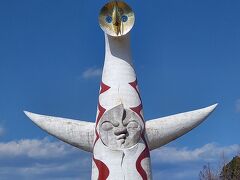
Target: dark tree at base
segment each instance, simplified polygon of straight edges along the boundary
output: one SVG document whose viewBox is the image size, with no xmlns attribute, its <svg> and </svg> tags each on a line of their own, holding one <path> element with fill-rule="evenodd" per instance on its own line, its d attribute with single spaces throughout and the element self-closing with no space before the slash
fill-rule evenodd
<svg viewBox="0 0 240 180">
<path fill-rule="evenodd" d="M 240 158 L 239 156 L 235 156 L 229 163 L 224 166 L 223 166 L 222 170 L 220 174 L 220 179 L 223 180 L 240 180 Z"/>
<path fill-rule="evenodd" d="M 236 156 L 228 163 L 227 164 L 223 163 L 220 170 L 219 171 L 215 171 L 211 168 L 210 164 L 204 165 L 202 170 L 200 171 L 199 175 L 199 179 L 202 180 L 240 180 L 240 156 Z"/>
</svg>

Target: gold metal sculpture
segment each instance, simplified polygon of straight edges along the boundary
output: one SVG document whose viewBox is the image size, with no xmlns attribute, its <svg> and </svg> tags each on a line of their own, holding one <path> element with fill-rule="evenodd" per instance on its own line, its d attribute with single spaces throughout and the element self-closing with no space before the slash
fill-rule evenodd
<svg viewBox="0 0 240 180">
<path fill-rule="evenodd" d="M 107 3 L 101 10 L 99 16 L 99 20 L 100 26 L 105 33 L 112 36 L 121 36 L 127 34 L 132 28 L 134 24 L 135 18 L 134 14 L 132 10 L 125 2 L 119 1 L 114 1 Z"/>
</svg>

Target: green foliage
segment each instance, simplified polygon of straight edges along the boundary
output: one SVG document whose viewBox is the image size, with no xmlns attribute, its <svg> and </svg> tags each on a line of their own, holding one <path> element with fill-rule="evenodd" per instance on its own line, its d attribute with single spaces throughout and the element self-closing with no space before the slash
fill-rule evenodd
<svg viewBox="0 0 240 180">
<path fill-rule="evenodd" d="M 223 180 L 240 180 L 240 158 L 239 156 L 235 156 L 229 163 L 224 166 L 223 166 L 222 170 L 220 174 L 220 179 Z"/>
<path fill-rule="evenodd" d="M 199 179 L 202 180 L 240 180 L 240 156 L 235 156 L 229 163 L 225 164 L 222 165 L 220 170 L 219 172 L 221 173 L 216 173 L 210 166 L 210 164 L 206 165 L 204 165 L 202 170 L 200 171 L 199 175 Z"/>
</svg>

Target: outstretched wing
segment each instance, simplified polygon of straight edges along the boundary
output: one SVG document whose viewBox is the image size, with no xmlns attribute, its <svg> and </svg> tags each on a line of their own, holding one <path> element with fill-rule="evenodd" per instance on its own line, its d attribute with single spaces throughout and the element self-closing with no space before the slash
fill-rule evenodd
<svg viewBox="0 0 240 180">
<path fill-rule="evenodd" d="M 57 117 L 41 115 L 25 111 L 24 112 L 36 125 L 44 130 L 50 134 L 65 142 L 78 148 L 88 152 L 92 152 L 94 137 L 94 131 L 95 123 L 88 122 L 69 119 Z"/>
<path fill-rule="evenodd" d="M 197 126 L 207 118 L 216 107 L 218 105 L 216 104 L 213 105 L 202 109 L 178 114 L 165 117 L 156 119 L 150 120 L 146 122 L 146 133 L 148 141 L 149 149 L 151 150 L 155 149 L 172 141 L 190 131 Z"/>
</svg>

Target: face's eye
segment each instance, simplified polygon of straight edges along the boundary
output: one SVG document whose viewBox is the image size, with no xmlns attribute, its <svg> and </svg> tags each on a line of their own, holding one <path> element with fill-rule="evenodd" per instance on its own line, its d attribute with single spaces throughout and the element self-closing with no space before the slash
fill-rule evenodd
<svg viewBox="0 0 240 180">
<path fill-rule="evenodd" d="M 132 128 L 133 129 L 138 128 L 138 123 L 134 121 L 130 121 L 127 126 L 127 128 Z"/>
<path fill-rule="evenodd" d="M 122 36 L 128 33 L 132 28 L 134 24 L 135 18 L 134 13 L 131 8 L 131 7 L 122 1 L 118 1 L 114 0 L 116 1 L 111 1 L 104 5 L 101 10 L 99 14 L 99 21 L 101 29 L 107 34 L 111 36 L 117 37 Z"/>
<path fill-rule="evenodd" d="M 124 14 L 121 18 L 122 22 L 126 22 L 128 19 L 129 18 L 125 15 Z"/>
<path fill-rule="evenodd" d="M 108 122 L 104 122 L 104 124 L 103 122 L 101 126 L 104 131 L 108 131 L 112 129 L 113 129 L 113 127 L 112 123 Z"/>
<path fill-rule="evenodd" d="M 111 23 L 112 21 L 112 17 L 110 16 L 106 16 L 105 20 L 106 20 L 107 23 Z"/>
</svg>

